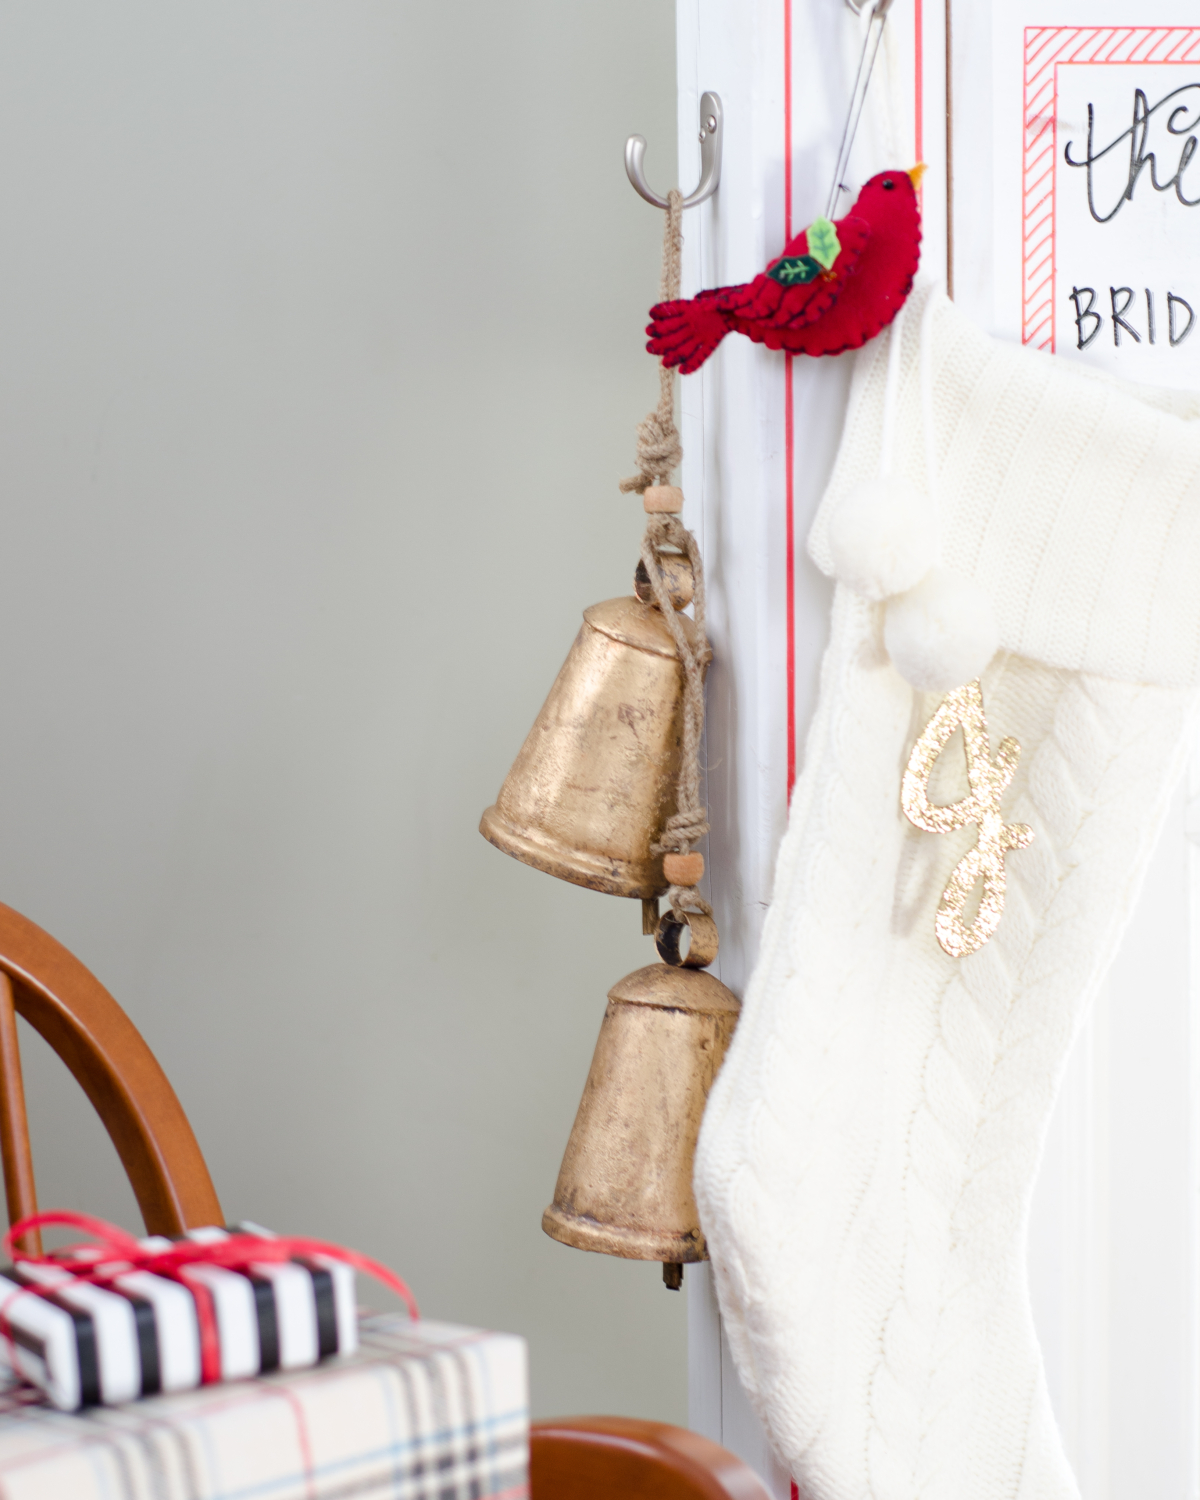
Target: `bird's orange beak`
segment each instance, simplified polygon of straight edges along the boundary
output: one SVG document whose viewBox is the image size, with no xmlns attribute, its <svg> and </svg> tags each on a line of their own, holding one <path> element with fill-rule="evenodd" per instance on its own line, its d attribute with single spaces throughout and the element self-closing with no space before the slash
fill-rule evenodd
<svg viewBox="0 0 1200 1500">
<path fill-rule="evenodd" d="M 927 164 L 920 162 L 907 172 L 915 190 L 919 190 L 921 185 L 922 180 L 927 170 Z"/>
</svg>

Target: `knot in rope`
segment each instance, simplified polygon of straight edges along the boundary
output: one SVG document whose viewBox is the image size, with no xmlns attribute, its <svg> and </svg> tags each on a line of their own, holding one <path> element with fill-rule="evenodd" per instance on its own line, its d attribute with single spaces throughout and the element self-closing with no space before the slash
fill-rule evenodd
<svg viewBox="0 0 1200 1500">
<path fill-rule="evenodd" d="M 671 884 L 665 896 L 673 916 L 681 922 L 685 921 L 685 916 L 687 912 L 698 913 L 712 918 L 713 912 L 711 905 L 701 897 L 695 887 L 683 887 Z"/>
<path fill-rule="evenodd" d="M 672 471 L 683 461 L 681 440 L 673 418 L 673 390 L 668 390 L 666 398 L 666 412 L 661 400 L 658 408 L 647 415 L 638 425 L 637 459 L 640 472 L 636 475 L 621 481 L 619 487 L 622 493 L 641 493 L 651 485 L 668 483 Z M 673 378 L 670 372 L 664 371 L 665 381 L 669 387 Z"/>
</svg>

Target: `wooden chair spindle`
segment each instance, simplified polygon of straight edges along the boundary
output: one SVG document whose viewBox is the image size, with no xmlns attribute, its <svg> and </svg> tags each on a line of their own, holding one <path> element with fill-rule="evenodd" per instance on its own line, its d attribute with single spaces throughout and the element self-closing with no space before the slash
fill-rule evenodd
<svg viewBox="0 0 1200 1500">
<path fill-rule="evenodd" d="M 7 974 L 0 970 L 0 1157 L 2 1161 L 9 1224 L 38 1211 L 12 982 Z M 40 1231 L 34 1230 L 19 1242 L 20 1248 L 31 1254 L 40 1255 L 42 1250 Z"/>
</svg>

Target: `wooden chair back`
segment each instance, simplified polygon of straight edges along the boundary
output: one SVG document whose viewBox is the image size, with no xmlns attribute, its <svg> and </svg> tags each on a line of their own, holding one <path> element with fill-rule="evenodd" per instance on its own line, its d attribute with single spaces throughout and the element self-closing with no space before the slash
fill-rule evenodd
<svg viewBox="0 0 1200 1500">
<path fill-rule="evenodd" d="M 755 1473 L 731 1452 L 698 1434 L 666 1424 L 621 1417 L 579 1417 L 533 1423 L 531 1430 L 530 1500 L 686 1500 L 771 1500 L 768 1491 Z"/>
<path fill-rule="evenodd" d="M 178 1235 L 188 1228 L 224 1222 L 205 1160 L 177 1096 L 146 1042 L 107 990 L 67 949 L 22 915 L 0 903 L 0 1145 L 9 1223 L 36 1211 L 37 1203 L 16 1021 L 20 1014 L 61 1058 L 90 1099 L 115 1146 L 135 1194 L 148 1234 Z M 30 1236 L 24 1248 L 36 1254 L 41 1244 Z"/>
<path fill-rule="evenodd" d="M 179 1235 L 189 1228 L 224 1222 L 205 1161 L 179 1100 L 146 1042 L 106 989 L 67 949 L 22 915 L 0 903 L 0 1148 L 10 1224 L 36 1211 L 37 1205 L 16 1021 L 22 1015 L 62 1059 L 90 1099 L 112 1139 L 134 1191 L 149 1234 Z M 771 1500 L 759 1478 L 732 1453 L 697 1434 L 664 1424 L 629 1418 L 584 1417 L 534 1423 L 531 1434 L 531 1500 L 755 1500 Z M 31 1253 L 40 1252 L 40 1238 L 30 1235 L 23 1246 Z"/>
</svg>

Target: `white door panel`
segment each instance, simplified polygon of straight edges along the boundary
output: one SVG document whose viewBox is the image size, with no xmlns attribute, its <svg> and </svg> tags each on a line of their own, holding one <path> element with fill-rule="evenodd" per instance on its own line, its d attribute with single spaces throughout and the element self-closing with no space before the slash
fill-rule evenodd
<svg viewBox="0 0 1200 1500">
<path fill-rule="evenodd" d="M 1192 933 L 1200 933 L 1200 770 L 1179 790 L 1125 943 L 1069 1063 L 1032 1209 L 1029 1256 L 1031 1292 L 1056 1412 L 1086 1500 L 1200 1499 L 1200 1297 L 1197 1290 L 1200 1199 L 1200 1048 Z M 849 359 L 792 362 L 732 336 L 702 371 L 681 381 L 687 513 L 710 563 L 715 664 L 710 681 L 708 742 L 712 895 L 722 933 L 720 977 L 741 993 L 753 964 L 785 816 L 790 773 L 800 761 L 827 633 L 829 585 L 808 562 L 803 545 L 837 445 L 850 371 Z M 947 263 L 947 146 L 952 147 L 951 237 L 955 301 L 989 332 L 1018 339 L 1047 306 L 1056 311 L 1058 352 L 1111 365 L 1123 349 L 1142 360 L 1130 377 L 1188 384 L 1179 349 L 1130 342 L 1083 351 L 1063 347 L 1075 327 L 1058 303 L 1088 263 L 1090 222 L 1050 224 L 1059 256 L 1048 292 L 1038 279 L 1039 209 L 1025 114 L 1029 91 L 1066 76 L 1030 63 L 1027 27 L 1075 27 L 1094 52 L 1118 23 L 1112 0 L 1088 7 L 1079 0 L 952 0 L 953 134 L 946 140 L 945 0 L 896 0 L 850 177 L 854 184 L 879 167 L 926 159 L 924 267 L 943 274 Z M 723 181 L 716 199 L 685 217 L 685 291 L 747 279 L 823 208 L 857 56 L 856 24 L 838 0 L 679 0 L 680 184 L 689 190 L 700 171 L 695 125 L 700 92 L 713 88 L 723 96 L 726 134 Z M 708 1267 L 688 1270 L 691 1424 L 741 1453 L 783 1498 L 791 1488 L 740 1388 L 720 1326 Z M 1161 44 L 1145 28 L 1192 25 L 1185 0 L 1165 0 L 1152 16 L 1122 17 L 1142 57 Z M 1062 97 L 1077 106 L 1092 78 L 1113 111 L 1130 77 L 1093 71 L 1063 80 Z M 1180 30 L 1161 48 L 1191 46 Z M 1173 269 L 1156 266 L 1164 295 Z"/>
</svg>

